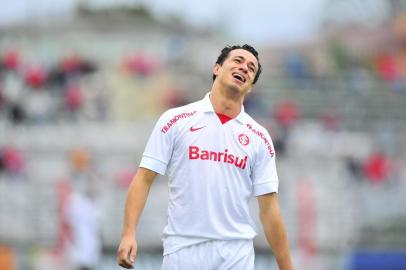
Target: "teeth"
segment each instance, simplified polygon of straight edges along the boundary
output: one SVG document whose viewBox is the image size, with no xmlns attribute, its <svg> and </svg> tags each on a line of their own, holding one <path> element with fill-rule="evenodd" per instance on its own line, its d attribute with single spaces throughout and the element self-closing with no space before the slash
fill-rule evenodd
<svg viewBox="0 0 406 270">
<path fill-rule="evenodd" d="M 233 74 L 234 77 L 243 82 L 245 82 L 245 78 L 239 74 Z"/>
</svg>

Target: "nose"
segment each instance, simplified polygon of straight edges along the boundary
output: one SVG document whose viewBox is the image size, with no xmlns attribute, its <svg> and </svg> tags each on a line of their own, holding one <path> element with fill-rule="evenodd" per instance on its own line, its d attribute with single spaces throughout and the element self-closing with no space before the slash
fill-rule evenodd
<svg viewBox="0 0 406 270">
<path fill-rule="evenodd" d="M 241 64 L 243 65 L 240 65 L 239 69 L 246 74 L 248 73 L 248 68 L 246 64 Z"/>
</svg>

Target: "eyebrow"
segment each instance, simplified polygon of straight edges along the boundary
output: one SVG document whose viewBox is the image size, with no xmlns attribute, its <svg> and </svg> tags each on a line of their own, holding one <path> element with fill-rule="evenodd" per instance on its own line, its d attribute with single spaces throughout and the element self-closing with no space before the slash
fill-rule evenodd
<svg viewBox="0 0 406 270">
<path fill-rule="evenodd" d="M 256 72 L 257 68 L 255 64 L 253 63 L 255 62 L 249 61 L 248 60 L 248 65 L 253 67 Z M 243 60 L 247 60 L 242 56 L 238 55 L 234 57 L 234 59 L 238 58 Z"/>
</svg>

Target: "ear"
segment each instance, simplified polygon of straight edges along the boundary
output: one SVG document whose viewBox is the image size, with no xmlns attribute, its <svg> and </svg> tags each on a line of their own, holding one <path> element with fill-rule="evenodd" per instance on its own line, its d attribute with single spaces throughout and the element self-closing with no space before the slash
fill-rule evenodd
<svg viewBox="0 0 406 270">
<path fill-rule="evenodd" d="M 221 68 L 221 65 L 217 64 L 215 64 L 215 66 L 213 68 L 213 74 L 217 76 L 218 76 L 220 68 Z"/>
</svg>

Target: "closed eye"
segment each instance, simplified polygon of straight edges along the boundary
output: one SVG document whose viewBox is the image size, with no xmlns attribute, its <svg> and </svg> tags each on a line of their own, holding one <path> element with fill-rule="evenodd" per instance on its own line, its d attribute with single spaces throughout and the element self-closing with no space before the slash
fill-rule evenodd
<svg viewBox="0 0 406 270">
<path fill-rule="evenodd" d="M 252 64 L 249 65 L 249 70 L 254 73 L 256 72 L 256 69 L 254 65 Z"/>
</svg>

